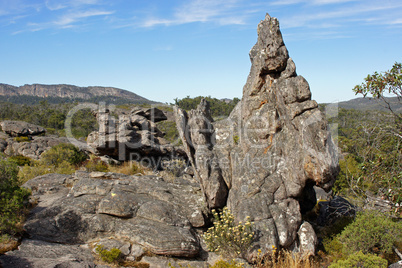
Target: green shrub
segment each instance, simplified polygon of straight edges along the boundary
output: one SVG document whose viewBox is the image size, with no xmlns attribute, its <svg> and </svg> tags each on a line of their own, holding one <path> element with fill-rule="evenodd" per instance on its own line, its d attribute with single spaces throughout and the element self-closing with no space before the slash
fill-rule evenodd
<svg viewBox="0 0 402 268">
<path fill-rule="evenodd" d="M 105 249 L 103 245 L 98 245 L 95 250 L 99 255 L 102 260 L 103 261 L 109 263 L 117 262 L 120 258 L 121 256 L 121 252 L 119 249 L 115 248 L 113 248 L 109 250 Z"/>
<path fill-rule="evenodd" d="M 18 187 L 18 167 L 14 162 L 6 160 L 0 160 L 0 235 L 7 234 L 14 235 L 18 233 L 22 230 L 21 221 L 22 223 L 25 213 L 25 209 L 30 192 L 26 189 Z"/>
<path fill-rule="evenodd" d="M 363 252 L 359 251 L 358 253 L 349 255 L 347 259 L 343 260 L 339 260 L 333 263 L 328 267 L 331 268 L 352 268 L 356 267 L 373 268 L 386 268 L 387 266 L 387 260 L 383 259 L 382 258 L 372 254 L 364 254 Z"/>
<path fill-rule="evenodd" d="M 14 138 L 15 141 L 20 143 L 21 142 L 29 142 L 31 141 L 29 137 L 25 136 L 19 136 Z"/>
<path fill-rule="evenodd" d="M 65 144 L 60 144 L 53 147 L 49 150 L 45 152 L 41 155 L 41 162 L 45 165 L 52 165 L 57 166 L 63 162 L 66 161 L 72 165 L 78 165 L 84 161 L 89 157 L 72 144 L 63 143 Z"/>
<path fill-rule="evenodd" d="M 9 157 L 9 160 L 14 162 L 19 166 L 23 166 L 32 164 L 31 163 L 31 159 L 28 157 L 27 157 L 20 155 L 17 155 Z"/>
<path fill-rule="evenodd" d="M 364 253 L 392 253 L 392 247 L 397 241 L 402 239 L 402 222 L 395 222 L 390 218 L 374 210 L 372 211 L 365 211 L 358 213 L 354 222 L 347 226 L 339 236 L 339 241 L 343 243 L 344 249 L 351 253 L 361 251 Z"/>
<path fill-rule="evenodd" d="M 248 219 L 243 225 L 241 221 L 236 225 L 232 214 L 229 209 L 225 207 L 222 212 L 218 213 L 214 210 L 212 211 L 214 218 L 214 226 L 209 228 L 207 232 L 203 236 L 208 248 L 208 250 L 232 257 L 235 257 L 244 255 L 251 244 L 254 238 L 254 234 L 252 224 Z"/>
</svg>

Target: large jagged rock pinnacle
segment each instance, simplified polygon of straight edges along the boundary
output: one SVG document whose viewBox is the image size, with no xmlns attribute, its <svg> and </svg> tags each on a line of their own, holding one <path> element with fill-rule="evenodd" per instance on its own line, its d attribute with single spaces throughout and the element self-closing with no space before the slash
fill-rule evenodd
<svg viewBox="0 0 402 268">
<path fill-rule="evenodd" d="M 203 100 L 196 110 L 188 113 L 176 107 L 175 111 L 177 124 L 187 154 L 195 170 L 195 176 L 199 181 L 209 208 L 218 208 L 227 205 L 234 215 L 237 221 L 244 221 L 248 215 L 255 224 L 256 236 L 253 245 L 249 250 L 247 258 L 253 261 L 259 248 L 265 253 L 269 252 L 273 246 L 290 249 L 308 254 L 314 254 L 316 236 L 310 224 L 302 221 L 302 212 L 310 209 L 307 197 L 313 195 L 311 204 L 315 204 L 313 186 L 316 185 L 328 190 L 332 187 L 339 170 L 336 148 L 328 131 L 325 116 L 318 108 L 316 101 L 312 100 L 308 82 L 301 76 L 296 75 L 296 68 L 284 44 L 277 19 L 268 15 L 258 26 L 258 40 L 250 52 L 251 70 L 243 90 L 243 98 L 225 121 L 214 122 L 210 116 L 208 104 Z"/>
</svg>

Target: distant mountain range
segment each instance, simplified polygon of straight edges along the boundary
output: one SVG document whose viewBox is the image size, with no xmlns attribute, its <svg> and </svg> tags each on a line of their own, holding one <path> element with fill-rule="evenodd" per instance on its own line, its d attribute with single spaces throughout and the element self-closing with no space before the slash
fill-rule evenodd
<svg viewBox="0 0 402 268">
<path fill-rule="evenodd" d="M 78 101 L 79 102 L 104 102 L 112 104 L 141 104 L 145 103 L 148 104 L 157 103 L 129 91 L 117 88 L 111 87 L 92 86 L 86 87 L 80 87 L 72 85 L 61 84 L 51 85 L 37 84 L 18 86 L 20 87 L 0 83 L 0 101 L 6 101 L 16 103 L 22 103 L 29 104 L 38 103 L 39 101 L 46 100 L 51 103 L 70 102 Z"/>
<path fill-rule="evenodd" d="M 380 99 L 369 98 L 367 97 L 365 98 L 358 98 L 347 101 L 339 102 L 338 105 L 339 108 L 350 109 L 360 110 L 364 111 L 366 110 L 370 110 L 389 111 L 388 107 L 384 101 Z M 397 97 L 389 97 L 391 98 L 386 98 L 387 102 L 389 102 L 391 107 L 393 111 L 398 113 L 402 113 L 402 101 L 399 101 Z"/>
</svg>

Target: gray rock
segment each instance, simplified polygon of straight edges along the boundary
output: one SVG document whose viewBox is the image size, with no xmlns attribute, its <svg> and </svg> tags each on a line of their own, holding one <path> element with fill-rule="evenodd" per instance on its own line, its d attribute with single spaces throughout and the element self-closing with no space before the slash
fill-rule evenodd
<svg viewBox="0 0 402 268">
<path fill-rule="evenodd" d="M 402 266 L 402 260 L 398 262 L 390 265 L 390 266 L 387 267 L 389 268 L 401 268 Z"/>
<path fill-rule="evenodd" d="M 317 223 L 322 226 L 329 225 L 333 223 L 338 219 L 344 217 L 351 217 L 355 216 L 356 210 L 355 206 L 354 206 L 348 201 L 344 198 L 339 196 L 335 196 L 332 200 L 324 202 L 319 202 L 319 214 L 317 219 Z"/>
<path fill-rule="evenodd" d="M 13 138 L 7 139 L 7 146 L 4 151 L 6 155 L 22 155 L 36 160 L 40 159 L 40 155 L 44 152 L 48 150 L 52 147 L 62 143 L 69 143 L 68 139 L 64 137 L 50 136 L 37 136 L 39 137 L 34 137 L 28 142 L 16 142 Z"/>
<path fill-rule="evenodd" d="M 185 157 L 185 153 L 179 149 L 177 150 L 172 146 L 163 138 L 164 134 L 157 127 L 154 122 L 161 121 L 163 112 L 156 108 L 142 109 L 133 110 L 129 115 L 121 114 L 117 119 L 110 115 L 107 109 L 101 110 L 95 113 L 99 124 L 99 131 L 91 132 L 87 138 L 87 143 L 93 152 L 100 155 L 107 155 L 116 159 L 123 160 L 134 160 L 138 161 L 144 157 L 148 157 L 153 166 L 158 168 L 161 163 L 162 159 L 169 159 L 176 156 Z"/>
<path fill-rule="evenodd" d="M 46 131 L 43 127 L 28 123 L 21 121 L 2 121 L 0 124 L 4 132 L 14 137 L 21 136 L 29 136 L 42 134 L 46 132 Z"/>
<path fill-rule="evenodd" d="M 144 117 L 152 122 L 158 122 L 162 121 L 167 120 L 167 117 L 164 112 L 159 109 L 155 107 L 151 108 L 141 108 L 135 107 L 137 108 L 132 109 L 131 114 L 138 115 Z"/>
<path fill-rule="evenodd" d="M 258 41 L 249 53 L 252 65 L 246 84 L 243 89 L 243 97 L 227 119 L 213 123 L 207 105 L 203 100 L 197 109 L 188 113 L 176 107 L 175 112 L 177 126 L 186 152 L 194 169 L 195 177 L 199 182 L 209 208 L 222 207 L 226 204 L 233 213 L 236 221 L 244 221 L 248 215 L 255 224 L 257 237 L 247 257 L 250 262 L 257 257 L 257 249 L 261 249 L 264 254 L 272 250 L 272 246 L 287 248 L 291 248 L 298 239 L 298 232 L 301 227 L 301 208 L 312 207 L 305 203 L 301 206 L 298 201 L 310 192 L 314 194 L 312 185 L 316 185 L 328 191 L 332 186 L 339 171 L 337 150 L 328 131 L 325 116 L 318 108 L 317 103 L 311 99 L 311 92 L 307 81 L 301 76 L 297 76 L 295 65 L 289 56 L 281 35 L 278 20 L 267 15 L 258 27 Z"/>
<path fill-rule="evenodd" d="M 31 189 L 34 195 L 39 201 L 26 221 L 24 228 L 30 238 L 54 243 L 71 244 L 83 244 L 95 241 L 109 247 L 117 244 L 124 254 L 139 257 L 141 250 L 137 248 L 134 252 L 130 252 L 131 245 L 140 246 L 157 255 L 168 255 L 182 257 L 194 257 L 200 252 L 199 240 L 194 234 L 193 228 L 205 226 L 204 214 L 206 210 L 204 205 L 200 187 L 188 184 L 169 183 L 160 178 L 153 176 L 129 176 L 121 174 L 96 172 L 88 173 L 80 171 L 73 176 L 54 174 L 49 174 L 35 178 L 27 182 L 24 187 Z M 113 240 L 108 239 L 112 235 Z"/>
<path fill-rule="evenodd" d="M 8 252 L 4 255 L 0 256 L 0 263 L 3 267 L 24 268 L 28 267 L 37 268 L 52 268 L 56 267 L 75 268 L 107 267 L 109 266 L 97 265 L 94 263 L 94 259 L 89 248 L 81 245 L 65 245 L 29 239 L 24 239 L 18 249 L 18 250 Z"/>
<path fill-rule="evenodd" d="M 298 231 L 298 238 L 299 245 L 298 252 L 299 252 L 304 256 L 314 256 L 315 254 L 316 247 L 318 244 L 318 240 L 314 230 L 310 223 L 307 222 L 303 222 Z"/>
</svg>

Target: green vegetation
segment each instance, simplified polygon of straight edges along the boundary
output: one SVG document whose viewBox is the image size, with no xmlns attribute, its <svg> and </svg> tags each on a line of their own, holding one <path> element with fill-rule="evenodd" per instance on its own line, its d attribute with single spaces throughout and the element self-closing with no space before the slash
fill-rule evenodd
<svg viewBox="0 0 402 268">
<path fill-rule="evenodd" d="M 175 104 L 181 108 L 185 110 L 197 109 L 196 108 L 202 99 L 205 98 L 210 104 L 211 112 L 213 117 L 223 116 L 227 117 L 236 105 L 240 100 L 241 99 L 235 98 L 229 102 L 228 103 L 222 100 L 210 97 L 210 96 L 206 97 L 198 96 L 200 97 L 190 98 L 188 95 L 186 98 L 180 99 L 176 98 L 175 100 Z"/>
<path fill-rule="evenodd" d="M 245 223 L 240 222 L 236 224 L 233 216 L 229 209 L 225 207 L 220 213 L 219 213 L 214 210 L 212 211 L 214 218 L 214 226 L 210 227 L 203 237 L 210 251 L 216 252 L 223 255 L 235 257 L 244 255 L 248 249 L 254 239 L 253 224 L 247 219 Z"/>
<path fill-rule="evenodd" d="M 49 150 L 45 152 L 41 155 L 41 163 L 48 166 L 55 166 L 57 167 L 65 161 L 72 165 L 79 165 L 89 157 L 72 144 L 67 144 L 63 143 L 65 144 L 60 144 L 53 147 Z"/>
<path fill-rule="evenodd" d="M 402 241 L 402 222 L 395 222 L 390 218 L 376 211 L 363 211 L 358 214 L 354 222 L 347 226 L 338 238 L 343 245 L 344 249 L 349 253 L 361 251 L 364 253 L 372 253 L 379 254 L 392 253 L 392 248 L 396 243 L 398 241 Z"/>
<path fill-rule="evenodd" d="M 331 239 L 325 239 L 324 244 L 326 251 L 333 261 L 343 260 L 348 262 L 356 261 L 353 256 L 361 252 L 361 254 L 374 254 L 388 260 L 392 261 L 392 249 L 402 242 L 402 233 L 399 231 L 402 230 L 402 222 L 395 221 L 387 215 L 381 213 L 377 211 L 366 210 L 358 213 L 355 220 L 347 226 L 344 229 L 340 234 L 336 235 Z M 372 259 L 371 255 L 364 255 L 366 259 Z M 337 268 L 342 266 L 333 266 Z"/>
<path fill-rule="evenodd" d="M 77 103 L 66 103 L 57 105 L 49 104 L 47 100 L 42 100 L 39 104 L 31 105 L 9 103 L 9 102 L 0 103 L 1 107 L 0 112 L 0 120 L 14 120 L 23 121 L 38 125 L 46 128 L 49 134 L 56 134 L 60 136 L 65 136 L 64 128 L 66 117 L 70 109 L 77 105 Z M 86 137 L 91 132 L 97 129 L 97 123 L 96 119 L 91 113 L 90 109 L 83 109 L 74 114 L 72 121 L 72 134 L 76 137 Z M 28 140 L 20 140 L 24 142 Z"/>
<path fill-rule="evenodd" d="M 18 182 L 18 166 L 12 161 L 4 160 L 0 159 L 0 237 L 4 240 L 4 236 L 15 235 L 22 231 L 22 224 L 25 215 L 30 193 L 27 189 L 20 188 Z"/>
<path fill-rule="evenodd" d="M 99 254 L 99 255 L 102 260 L 103 261 L 109 263 L 117 263 L 121 257 L 121 253 L 122 254 L 120 250 L 116 248 L 113 248 L 109 250 L 105 249 L 103 245 L 98 245 L 95 249 L 96 253 Z"/>
<path fill-rule="evenodd" d="M 372 254 L 365 254 L 360 251 L 358 253 L 350 255 L 344 260 L 339 260 L 333 263 L 328 267 L 331 268 L 353 268 L 357 267 L 374 268 L 384 268 L 388 267 L 386 259 L 382 259 L 382 258 Z"/>
<path fill-rule="evenodd" d="M 173 144 L 177 145 L 181 142 L 178 131 L 176 125 L 176 123 L 172 121 L 161 121 L 157 123 L 156 123 L 158 128 L 165 134 L 164 138 L 169 142 Z"/>
<path fill-rule="evenodd" d="M 16 156 L 11 156 L 7 159 L 10 161 L 16 162 L 15 163 L 19 166 L 23 166 L 32 164 L 31 163 L 31 158 L 20 155 L 14 155 Z"/>
<path fill-rule="evenodd" d="M 329 123 L 338 125 L 338 145 L 344 156 L 340 161 L 341 171 L 335 184 L 334 192 L 355 198 L 364 198 L 367 191 L 393 202 L 402 202 L 402 146 L 401 139 L 388 131 L 390 128 L 394 128 L 396 123 L 394 118 L 390 113 L 374 111 L 363 111 L 339 109 L 338 117 L 329 119 Z"/>
<path fill-rule="evenodd" d="M 84 162 L 88 157 L 85 153 L 79 150 L 78 148 L 71 144 L 60 144 L 53 147 L 49 150 L 43 153 L 40 160 L 36 161 L 32 160 L 29 166 L 27 165 L 21 168 L 18 174 L 19 180 L 21 184 L 22 184 L 29 180 L 41 175 L 53 173 L 66 174 L 73 174 L 78 166 Z"/>
</svg>

